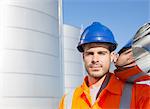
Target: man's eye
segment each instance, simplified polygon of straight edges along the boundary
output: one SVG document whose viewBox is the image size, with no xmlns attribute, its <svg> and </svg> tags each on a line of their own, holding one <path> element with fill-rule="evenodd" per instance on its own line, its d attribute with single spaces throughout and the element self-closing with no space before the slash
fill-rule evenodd
<svg viewBox="0 0 150 109">
<path fill-rule="evenodd" d="M 89 55 L 93 55 L 93 53 L 91 52 L 89 52 L 85 54 Z"/>
<path fill-rule="evenodd" d="M 99 52 L 98 54 L 103 55 L 107 54 L 104 52 Z"/>
</svg>

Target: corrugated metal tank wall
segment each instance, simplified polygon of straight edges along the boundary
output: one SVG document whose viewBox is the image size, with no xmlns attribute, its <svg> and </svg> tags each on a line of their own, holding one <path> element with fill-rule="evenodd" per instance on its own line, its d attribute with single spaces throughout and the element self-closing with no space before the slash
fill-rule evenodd
<svg viewBox="0 0 150 109">
<path fill-rule="evenodd" d="M 84 72 L 83 70 L 82 57 L 80 53 L 78 52 L 76 48 L 80 37 L 80 29 L 76 27 L 64 24 L 64 29 L 63 27 L 64 31 L 63 30 L 64 34 L 64 74 L 65 78 L 64 76 L 65 93 L 67 93 L 72 90 L 76 87 L 80 85 L 82 83 L 83 79 L 83 72 Z"/>
<path fill-rule="evenodd" d="M 58 0 L 1 0 L 0 13 L 0 26 L 1 24 L 0 33 L 0 109 L 57 109 L 58 103 L 62 94 L 63 87 L 61 83 L 63 83 L 61 77 L 62 79 L 60 68 L 61 64 L 60 60 L 59 29 L 58 6 Z"/>
</svg>

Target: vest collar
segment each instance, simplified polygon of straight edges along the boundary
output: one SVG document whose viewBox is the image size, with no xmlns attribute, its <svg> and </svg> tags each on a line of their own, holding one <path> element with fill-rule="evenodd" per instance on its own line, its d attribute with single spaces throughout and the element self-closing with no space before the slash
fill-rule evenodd
<svg viewBox="0 0 150 109">
<path fill-rule="evenodd" d="M 114 94 L 116 94 L 121 95 L 123 87 L 122 83 L 123 84 L 119 79 L 118 80 L 116 76 L 115 78 L 115 75 L 111 73 L 109 73 L 110 77 L 110 79 L 107 85 L 103 90 L 106 90 Z M 87 84 L 88 84 L 88 77 L 87 75 L 84 79 L 83 83 L 82 83 L 81 87 L 83 90 L 83 92 L 90 94 L 90 92 L 89 88 Z"/>
</svg>

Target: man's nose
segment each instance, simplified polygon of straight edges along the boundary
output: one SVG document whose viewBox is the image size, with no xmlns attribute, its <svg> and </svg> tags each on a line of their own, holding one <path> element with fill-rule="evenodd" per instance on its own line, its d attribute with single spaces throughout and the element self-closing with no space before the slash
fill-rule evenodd
<svg viewBox="0 0 150 109">
<path fill-rule="evenodd" d="M 92 62 L 92 63 L 96 63 L 99 62 L 99 57 L 97 55 L 93 55 Z"/>
</svg>

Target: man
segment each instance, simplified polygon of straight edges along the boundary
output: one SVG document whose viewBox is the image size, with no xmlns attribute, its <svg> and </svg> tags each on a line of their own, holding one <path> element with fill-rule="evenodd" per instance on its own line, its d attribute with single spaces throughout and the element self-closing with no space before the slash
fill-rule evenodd
<svg viewBox="0 0 150 109">
<path fill-rule="evenodd" d="M 116 57 L 115 66 L 118 68 L 114 71 L 116 76 L 123 81 L 131 82 L 135 82 L 133 83 L 143 81 L 150 80 L 150 76 L 146 73 L 143 72 L 136 64 L 133 54 L 131 46 L 132 44 L 132 40 L 130 40 L 118 53 L 119 55 L 117 59 Z"/>
<path fill-rule="evenodd" d="M 117 44 L 111 31 L 107 27 L 103 25 L 98 22 L 94 22 L 93 24 L 87 27 L 84 31 L 81 36 L 80 41 L 77 47 L 78 50 L 82 53 L 83 57 L 84 64 L 88 74 L 84 79 L 82 85 L 78 87 L 72 92 L 70 94 L 64 95 L 60 103 L 59 108 L 60 109 L 108 109 L 112 108 L 113 109 L 119 109 L 121 96 L 124 83 L 119 80 L 113 74 L 109 72 L 110 65 L 113 59 L 114 50 L 116 49 L 117 45 Z"/>
<path fill-rule="evenodd" d="M 118 59 L 116 58 L 115 60 L 115 64 L 117 68 L 115 71 L 115 75 L 121 79 L 121 80 L 129 82 L 137 82 L 141 81 L 150 80 L 150 76 L 147 72 L 143 72 L 136 64 L 133 54 L 131 46 L 132 46 L 133 40 L 132 38 L 118 53 L 119 55 Z M 150 23 L 147 23 L 145 24 L 136 32 L 135 37 L 140 42 L 141 42 L 140 38 L 143 38 L 145 40 L 144 38 L 149 37 L 150 37 Z M 146 45 L 145 43 L 143 47 L 146 51 L 147 49 L 150 53 L 149 49 L 149 45 L 147 40 Z M 139 52 L 138 54 L 140 54 Z M 148 64 L 150 63 L 146 63 Z M 150 65 L 146 65 L 148 66 Z M 148 38 L 147 39 L 148 41 Z M 143 43 L 143 40 L 142 41 Z M 150 41 L 149 42 L 150 44 Z"/>
<path fill-rule="evenodd" d="M 117 77 L 125 83 L 122 94 L 120 105 L 120 107 L 123 107 L 137 109 L 149 109 L 150 105 L 150 86 L 146 84 L 140 84 L 138 83 L 150 81 L 150 76 L 146 73 L 141 70 L 136 64 L 133 54 L 131 46 L 133 40 L 130 40 L 118 53 L 119 55 L 117 59 L 116 57 L 115 64 L 117 68 L 114 72 Z"/>
</svg>

